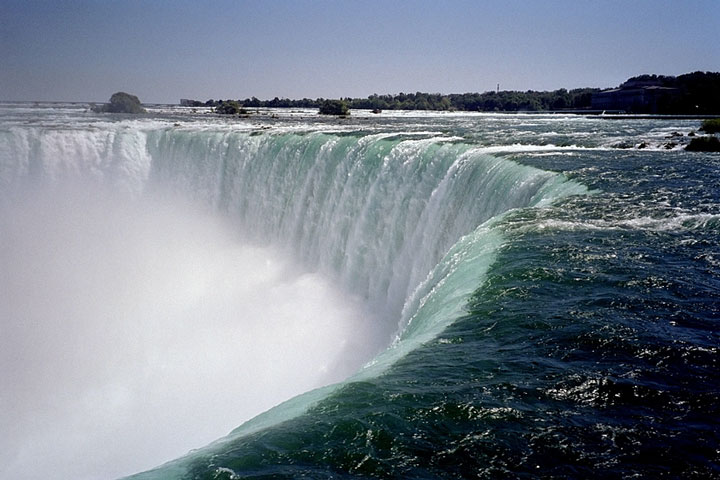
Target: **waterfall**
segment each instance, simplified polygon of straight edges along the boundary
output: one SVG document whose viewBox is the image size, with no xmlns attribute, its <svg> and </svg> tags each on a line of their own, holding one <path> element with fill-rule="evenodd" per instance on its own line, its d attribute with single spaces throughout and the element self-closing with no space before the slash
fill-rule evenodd
<svg viewBox="0 0 720 480">
<path fill-rule="evenodd" d="M 385 348 L 346 382 L 378 374 L 406 353 L 439 333 L 461 315 L 469 296 L 479 288 L 504 239 L 500 225 L 504 215 L 515 209 L 541 206 L 567 195 L 586 192 L 584 187 L 558 174 L 523 165 L 451 138 L 401 133 L 264 132 L 207 127 L 171 128 L 164 124 L 123 121 L 104 125 L 16 125 L 0 130 L 0 211 L 14 212 L 19 200 L 36 192 L 51 196 L 74 190 L 86 192 L 72 203 L 79 208 L 112 191 L 112 202 L 130 202 L 136 210 L 121 212 L 121 217 L 140 214 L 143 209 L 158 210 L 154 198 L 178 198 L 174 211 L 198 208 L 235 226 L 244 243 L 260 249 L 269 246 L 294 259 L 302 271 L 326 280 L 363 306 L 375 335 Z M 243 435 L 299 414 L 342 384 L 335 384 L 300 395 L 241 425 L 231 436 Z M 182 257 L 172 237 L 160 236 L 173 254 L 168 265 Z M 232 297 L 231 291 L 206 297 L 215 302 Z M 272 271 L 266 277 L 278 284 L 281 273 Z M 123 244 L 101 236 L 119 252 Z M 337 335 L 352 335 L 352 327 L 343 326 Z M 273 334 L 293 335 L 277 325 Z M 153 219 L 145 219 L 142 229 L 152 229 Z M 20 222 L 13 213 L 0 221 Z M 100 219 L 103 206 L 89 211 Z M 163 478 L 162 470 L 143 478 Z M 171 295 L 164 284 L 163 289 L 147 291 Z M 181 460 L 165 468 L 184 468 Z M 82 222 L 82 214 L 71 216 L 74 222 Z M 177 284 L 194 292 L 197 286 Z M 239 279 L 224 271 L 230 282 Z M 201 309 L 197 322 L 209 311 Z M 213 259 L 215 269 L 223 260 Z M 333 355 L 342 350 L 326 348 Z M 304 288 L 302 281 L 292 288 Z M 155 262 L 147 254 L 144 261 Z"/>
<path fill-rule="evenodd" d="M 389 134 L 363 135 L 336 135 L 324 133 L 254 135 L 250 133 L 164 130 L 149 133 L 148 150 L 153 161 L 148 182 L 183 192 L 233 217 L 258 239 L 284 245 L 309 268 L 336 277 L 346 290 L 362 297 L 371 307 L 390 320 L 405 325 L 415 312 L 405 306 L 450 248 L 489 219 L 515 208 L 536 206 L 580 188 L 558 175 L 485 154 L 467 145 L 438 138 L 410 138 Z"/>
</svg>

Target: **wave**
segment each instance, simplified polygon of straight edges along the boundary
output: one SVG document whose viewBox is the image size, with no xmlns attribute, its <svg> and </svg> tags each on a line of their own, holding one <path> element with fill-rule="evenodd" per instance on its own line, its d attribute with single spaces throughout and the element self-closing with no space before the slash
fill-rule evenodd
<svg viewBox="0 0 720 480">
<path fill-rule="evenodd" d="M 673 216 L 655 217 L 638 217 L 612 220 L 600 219 L 579 221 L 550 219 L 537 222 L 526 228 L 534 231 L 543 230 L 572 231 L 590 230 L 605 231 L 616 231 L 631 230 L 662 232 L 675 232 L 716 229 L 720 224 L 720 215 L 707 213 L 692 214 L 688 213 L 681 213 Z"/>
</svg>

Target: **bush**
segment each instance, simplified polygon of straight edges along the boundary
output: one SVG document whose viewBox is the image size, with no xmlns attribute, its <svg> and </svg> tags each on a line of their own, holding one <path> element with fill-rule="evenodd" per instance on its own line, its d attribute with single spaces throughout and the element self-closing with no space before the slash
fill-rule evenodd
<svg viewBox="0 0 720 480">
<path fill-rule="evenodd" d="M 686 147 L 686 151 L 707 152 L 720 152 L 720 139 L 715 136 L 704 136 L 693 138 L 690 143 Z"/>
<path fill-rule="evenodd" d="M 703 121 L 700 130 L 704 131 L 711 134 L 716 133 L 720 133 L 720 117 L 715 119 L 708 119 Z"/>
<path fill-rule="evenodd" d="M 229 115 L 242 114 L 247 114 L 247 112 L 239 102 L 234 100 L 228 100 L 226 101 L 219 101 L 215 108 L 215 112 L 221 114 Z"/>
<path fill-rule="evenodd" d="M 94 106 L 93 111 L 101 113 L 132 113 L 130 114 L 146 113 L 146 109 L 142 108 L 141 103 L 137 96 L 122 92 L 115 92 L 110 99 L 110 103 L 98 107 Z"/>
<path fill-rule="evenodd" d="M 347 105 L 344 101 L 338 100 L 326 100 L 320 107 L 319 114 L 328 115 L 333 115 L 346 116 L 350 114 L 349 109 Z"/>
</svg>

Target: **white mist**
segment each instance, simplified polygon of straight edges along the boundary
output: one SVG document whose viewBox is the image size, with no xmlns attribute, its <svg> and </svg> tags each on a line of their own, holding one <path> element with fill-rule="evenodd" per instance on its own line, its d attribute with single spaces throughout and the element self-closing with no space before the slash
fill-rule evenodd
<svg viewBox="0 0 720 480">
<path fill-rule="evenodd" d="M 0 477 L 19 479 L 107 479 L 129 474 L 158 465 L 224 435 L 245 420 L 294 395 L 349 375 L 376 352 L 384 339 L 372 339 L 372 323 L 357 302 L 342 296 L 329 281 L 316 274 L 304 273 L 270 247 L 244 245 L 230 227 L 176 199 L 139 201 L 77 185 L 38 193 L 0 208 Z"/>
</svg>

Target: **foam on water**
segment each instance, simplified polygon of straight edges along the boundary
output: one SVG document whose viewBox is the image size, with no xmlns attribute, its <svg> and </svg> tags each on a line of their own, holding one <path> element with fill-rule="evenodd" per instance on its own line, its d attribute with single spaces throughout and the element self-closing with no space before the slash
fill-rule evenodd
<svg viewBox="0 0 720 480">
<path fill-rule="evenodd" d="M 557 174 L 515 163 L 426 128 L 394 128 L 376 135 L 323 121 L 316 132 L 302 124 L 263 131 L 224 121 L 193 118 L 189 125 L 169 126 L 167 119 L 97 121 L 90 115 L 78 122 L 53 118 L 51 125 L 14 124 L 0 131 L 0 197 L 4 269 L 13 276 L 2 286 L 12 339 L 4 351 L 12 386 L 2 398 L 9 405 L 2 423 L 18 435 L 3 437 L 6 471 L 21 479 L 52 469 L 59 479 L 117 475 L 149 466 L 209 441 L 255 414 L 304 391 L 311 391 L 258 417 L 234 432 L 235 437 L 298 415 L 334 388 L 312 389 L 345 378 L 371 359 L 350 381 L 377 375 L 412 349 L 437 335 L 460 315 L 505 240 L 494 225 L 506 213 L 519 208 L 542 206 L 564 196 L 585 193 L 587 189 Z M 87 454 L 112 439 L 113 458 Z M 54 440 L 64 430 L 78 433 L 59 448 Z M 168 477 L 167 470 L 148 474 L 150 479 Z M 208 219 L 208 211 L 222 215 L 220 224 Z M 65 394 L 67 399 L 53 404 L 50 399 Z M 183 432 L 174 430 L 179 417 Z M 181 461 L 166 468 L 183 468 Z"/>
</svg>

